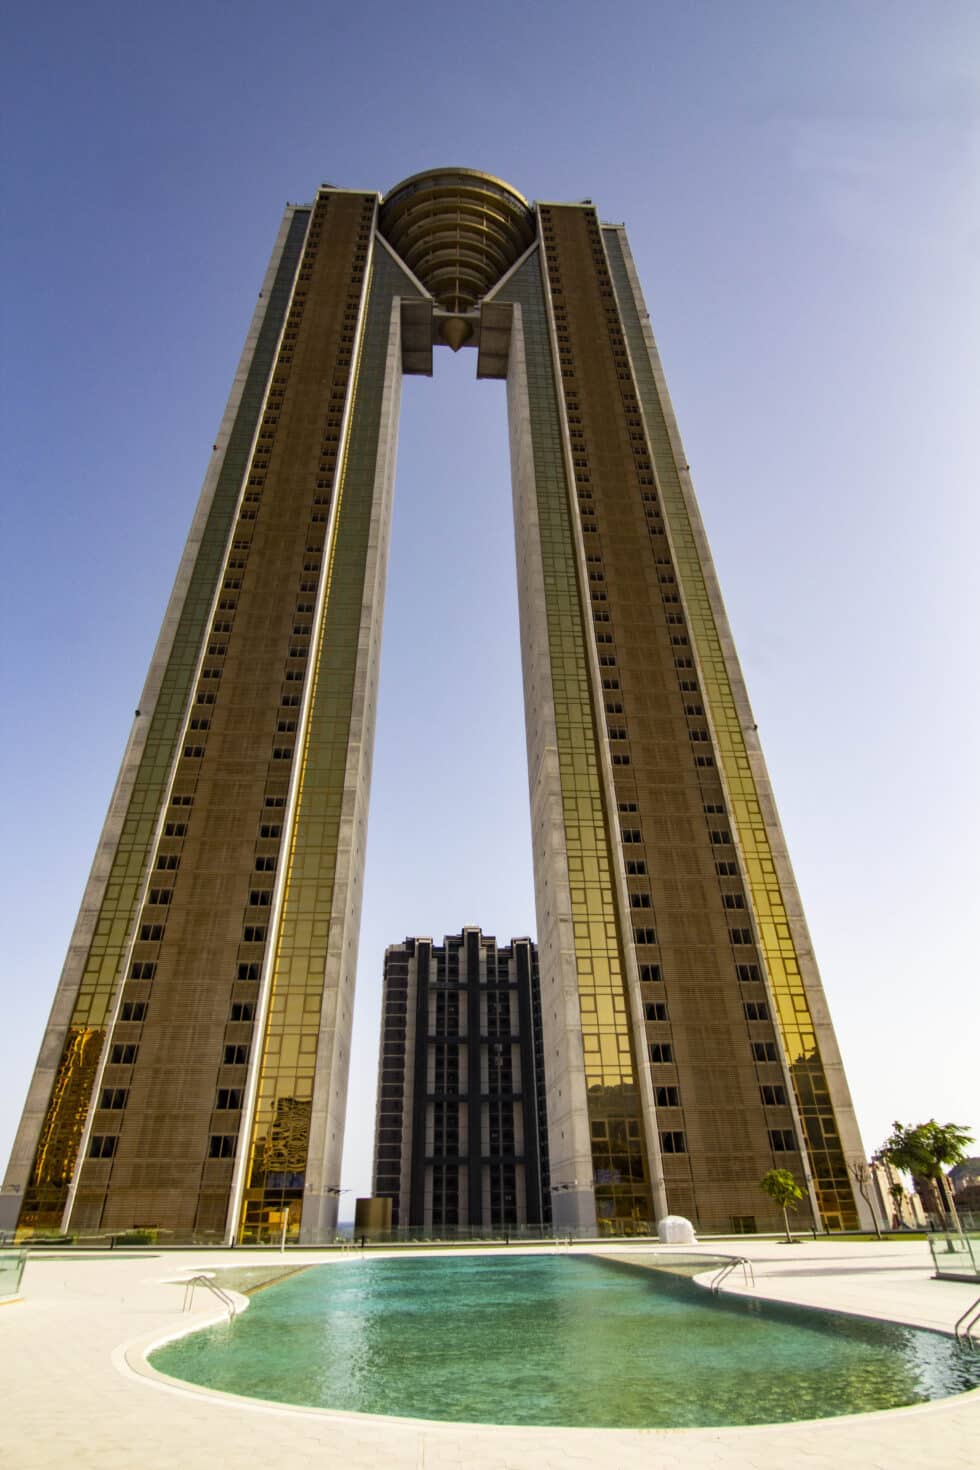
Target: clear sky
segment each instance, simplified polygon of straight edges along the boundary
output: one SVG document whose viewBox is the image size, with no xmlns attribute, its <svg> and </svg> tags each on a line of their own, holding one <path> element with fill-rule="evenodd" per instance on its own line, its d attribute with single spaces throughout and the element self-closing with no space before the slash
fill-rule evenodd
<svg viewBox="0 0 980 1470">
<path fill-rule="evenodd" d="M 977 1071 L 978 781 L 977 467 L 980 462 L 980 11 L 975 3 L 582 3 L 246 3 L 46 3 L 8 15 L 4 29 L 3 432 L 2 649 L 5 931 L 0 1052 L 0 1165 L 8 1151 L 125 740 L 284 201 L 310 200 L 320 181 L 383 191 L 417 170 L 453 163 L 498 173 L 532 199 L 594 199 L 604 218 L 627 223 L 737 640 L 866 1143 L 877 1147 L 893 1121 L 956 1120 L 980 1135 Z M 438 352 L 434 380 L 406 380 L 363 918 L 345 1188 L 368 1193 L 382 956 L 386 943 L 478 923 L 502 940 L 535 931 L 503 387 L 474 381 L 474 354 Z"/>
</svg>

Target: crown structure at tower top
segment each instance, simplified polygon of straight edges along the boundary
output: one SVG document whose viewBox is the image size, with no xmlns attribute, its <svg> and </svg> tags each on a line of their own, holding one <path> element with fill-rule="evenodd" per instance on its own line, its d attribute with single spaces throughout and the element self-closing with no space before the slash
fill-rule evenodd
<svg viewBox="0 0 980 1470">
<path fill-rule="evenodd" d="M 379 222 L 381 232 L 444 311 L 459 315 L 469 312 L 528 248 L 535 234 L 532 208 L 518 191 L 494 176 L 466 168 L 445 168 L 414 175 L 395 186 L 382 200 Z"/>
</svg>

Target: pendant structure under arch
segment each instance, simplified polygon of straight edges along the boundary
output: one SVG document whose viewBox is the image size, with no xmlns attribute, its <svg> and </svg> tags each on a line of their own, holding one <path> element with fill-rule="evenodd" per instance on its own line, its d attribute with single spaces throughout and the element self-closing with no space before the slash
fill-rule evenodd
<svg viewBox="0 0 980 1470">
<path fill-rule="evenodd" d="M 415 175 L 385 194 L 323 186 L 312 203 L 286 208 L 124 757 L 0 1198 L 0 1225 L 22 1232 L 158 1230 L 178 1239 L 259 1240 L 285 1222 L 305 1242 L 330 1239 L 336 1223 L 401 376 L 431 373 L 434 346 L 474 349 L 477 375 L 507 382 L 554 1226 L 627 1234 L 679 1213 L 707 1232 L 769 1227 L 771 1210 L 757 1182 L 770 1167 L 790 1167 L 805 1184 L 816 1223 L 831 1229 L 869 1223 L 848 1169 L 864 1159 L 852 1105 L 700 516 L 624 227 L 603 224 L 592 204 L 530 203 L 501 179 L 453 167 Z M 482 1217 L 477 1169 L 460 1219 Z"/>
</svg>

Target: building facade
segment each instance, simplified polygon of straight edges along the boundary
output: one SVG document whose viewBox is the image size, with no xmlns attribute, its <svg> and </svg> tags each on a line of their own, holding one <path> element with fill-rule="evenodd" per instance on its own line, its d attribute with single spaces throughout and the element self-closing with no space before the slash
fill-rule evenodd
<svg viewBox="0 0 980 1470">
<path fill-rule="evenodd" d="M 232 1239 L 291 1221 L 309 1241 L 332 1229 L 336 1214 L 401 374 L 431 373 L 434 344 L 475 350 L 477 376 L 507 380 L 550 1147 L 556 1224 L 625 1229 L 675 1211 L 709 1229 L 775 1223 L 756 1181 L 772 1165 L 791 1167 L 804 1182 L 815 1218 L 831 1227 L 859 1223 L 847 1162 L 864 1159 L 852 1106 L 684 455 L 624 228 L 602 224 L 592 203 L 530 205 L 506 183 L 456 168 L 413 176 L 387 194 L 322 187 L 312 204 L 286 208 L 90 875 L 2 1193 L 3 1221 L 27 1229 L 119 1229 L 137 1225 Z"/>
<path fill-rule="evenodd" d="M 386 950 L 374 1160 L 374 1196 L 392 1199 L 392 1226 L 451 1232 L 460 1227 L 497 1231 L 520 1226 L 546 1226 L 551 1219 L 543 1045 L 537 951 L 531 939 L 515 939 L 505 948 L 473 926 L 435 946 L 430 939 L 409 939 Z"/>
</svg>

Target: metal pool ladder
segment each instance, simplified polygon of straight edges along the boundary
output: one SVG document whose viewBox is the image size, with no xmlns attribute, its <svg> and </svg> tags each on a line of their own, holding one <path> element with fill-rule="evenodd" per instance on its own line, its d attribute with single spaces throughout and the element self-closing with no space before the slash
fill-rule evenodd
<svg viewBox="0 0 980 1470">
<path fill-rule="evenodd" d="M 745 1257 L 734 1257 L 725 1263 L 712 1279 L 710 1285 L 711 1294 L 717 1294 L 728 1276 L 738 1267 L 742 1267 L 743 1283 L 747 1286 L 755 1286 L 754 1271 L 750 1260 Z"/>
<path fill-rule="evenodd" d="M 980 1321 L 980 1297 L 978 1297 L 956 1322 L 954 1329 L 955 1341 L 962 1347 L 969 1347 L 972 1351 L 977 1347 L 973 1334 L 973 1330 Z"/>
<path fill-rule="evenodd" d="M 201 1273 L 186 1279 L 183 1307 L 183 1311 L 188 1311 L 193 1303 L 193 1296 L 195 1287 L 202 1286 L 209 1290 L 225 1307 L 229 1314 L 229 1320 L 233 1320 L 236 1315 L 236 1306 L 233 1297 L 214 1282 L 209 1275 Z"/>
</svg>

